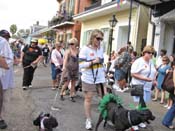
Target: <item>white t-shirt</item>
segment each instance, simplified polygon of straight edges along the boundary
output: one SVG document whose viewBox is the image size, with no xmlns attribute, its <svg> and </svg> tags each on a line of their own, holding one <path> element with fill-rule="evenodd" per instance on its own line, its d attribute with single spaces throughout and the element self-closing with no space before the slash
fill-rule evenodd
<svg viewBox="0 0 175 131">
<path fill-rule="evenodd" d="M 157 69 L 162 63 L 162 57 L 160 55 L 157 59 L 156 64 Z"/>
<path fill-rule="evenodd" d="M 0 36 L 0 56 L 5 57 L 7 63 L 9 67 L 13 66 L 13 56 L 14 56 L 9 44 L 7 40 L 4 38 Z M 1 78 L 2 74 L 3 76 L 6 71 L 5 69 L 1 68 L 0 69 L 0 76 Z"/>
<path fill-rule="evenodd" d="M 97 58 L 98 56 L 100 59 L 104 59 L 103 54 L 103 50 L 102 48 L 95 50 L 87 46 L 85 46 L 80 50 L 79 57 L 80 61 L 83 60 L 83 61 L 79 63 L 79 67 L 82 73 L 81 80 L 89 84 L 94 84 L 94 79 L 95 76 L 96 78 L 95 84 L 101 83 L 105 83 L 106 82 L 105 75 L 105 69 L 103 65 L 102 64 L 97 68 L 93 69 L 94 75 L 94 77 L 93 76 L 92 70 L 89 66 L 89 62 Z"/>
<path fill-rule="evenodd" d="M 149 63 L 144 60 L 143 57 L 139 57 L 141 58 L 136 59 L 132 65 L 131 68 L 131 74 L 134 73 L 138 73 L 144 76 L 144 77 L 148 77 L 152 79 L 155 78 L 156 72 L 155 66 L 154 65 L 152 61 L 150 59 Z M 144 90 L 151 91 L 152 83 L 153 82 L 148 82 L 132 77 L 132 81 L 130 82 L 134 85 L 139 84 L 144 84 Z"/>
</svg>

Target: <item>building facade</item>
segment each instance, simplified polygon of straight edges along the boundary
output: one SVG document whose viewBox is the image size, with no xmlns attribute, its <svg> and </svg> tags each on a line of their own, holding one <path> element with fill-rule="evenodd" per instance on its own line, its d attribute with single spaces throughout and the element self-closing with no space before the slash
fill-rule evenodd
<svg viewBox="0 0 175 131">
<path fill-rule="evenodd" d="M 110 33 L 110 29 L 109 20 L 111 19 L 112 15 L 115 15 L 118 22 L 114 29 L 113 36 L 112 46 L 112 50 L 116 51 L 120 48 L 126 45 L 128 37 L 128 25 L 130 9 L 130 4 L 131 3 L 126 0 L 122 0 L 122 3 L 119 3 L 115 0 L 99 0 L 95 3 L 90 5 L 90 7 L 84 9 L 86 10 L 76 15 L 74 15 L 74 20 L 79 21 L 82 23 L 81 34 L 80 47 L 83 46 L 88 43 L 89 37 L 93 29 L 100 29 L 103 31 L 104 35 L 103 45 L 104 49 L 104 53 L 108 55 L 109 53 L 109 48 L 110 44 L 109 41 Z M 138 52 L 141 51 L 141 47 L 147 37 L 148 25 L 149 17 L 148 13 L 149 13 L 148 9 L 138 4 L 134 3 L 132 9 L 131 24 L 130 39 L 129 39 L 134 47 L 134 49 L 138 51 Z"/>
<path fill-rule="evenodd" d="M 56 16 L 49 22 L 49 26 L 50 26 L 55 30 L 57 35 L 56 36 L 56 41 L 62 41 L 66 44 L 67 44 L 68 40 L 72 37 L 76 37 L 80 42 L 81 27 L 81 23 L 78 21 L 74 21 L 73 19 L 73 15 L 75 15 L 83 11 L 85 7 L 85 6 L 91 4 L 87 1 L 81 0 L 57 0 L 58 2 L 58 10 Z"/>
</svg>

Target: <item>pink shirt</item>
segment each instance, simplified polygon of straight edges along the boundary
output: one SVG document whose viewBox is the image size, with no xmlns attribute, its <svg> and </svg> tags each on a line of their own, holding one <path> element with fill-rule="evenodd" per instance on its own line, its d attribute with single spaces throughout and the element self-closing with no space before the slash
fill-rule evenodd
<svg viewBox="0 0 175 131">
<path fill-rule="evenodd" d="M 63 65 L 63 57 L 61 56 L 61 52 L 60 52 L 56 49 L 54 49 L 51 54 L 51 62 L 55 64 L 55 66 L 58 66 Z"/>
</svg>

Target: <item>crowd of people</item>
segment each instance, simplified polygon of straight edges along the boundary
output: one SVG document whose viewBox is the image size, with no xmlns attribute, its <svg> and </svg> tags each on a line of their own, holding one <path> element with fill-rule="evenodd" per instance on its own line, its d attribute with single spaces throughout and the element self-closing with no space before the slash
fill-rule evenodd
<svg viewBox="0 0 175 131">
<path fill-rule="evenodd" d="M 46 43 L 43 48 L 38 46 L 38 39 L 32 39 L 29 44 L 24 45 L 20 40 L 16 42 L 19 47 L 18 51 L 11 48 L 9 43 L 10 33 L 5 30 L 0 30 L 0 102 L 0 130 L 8 127 L 2 115 L 3 97 L 3 93 L 9 88 L 14 87 L 13 78 L 13 65 L 17 59 L 19 61 L 15 63 L 22 63 L 23 71 L 23 77 L 22 86 L 23 90 L 27 90 L 30 86 L 31 88 L 35 70 L 37 69 L 38 64 L 42 62 L 45 67 L 50 63 L 51 71 L 52 89 L 54 90 L 60 87 L 60 100 L 64 101 L 64 96 L 67 89 L 70 91 L 70 101 L 75 102 L 75 86 L 81 72 L 81 84 L 84 95 L 84 110 L 86 119 L 85 124 L 85 129 L 92 129 L 92 124 L 91 105 L 93 96 L 97 93 L 101 99 L 107 92 L 108 83 L 106 79 L 112 81 L 111 87 L 115 90 L 124 91 L 134 85 L 143 85 L 143 97 L 134 96 L 133 101 L 139 103 L 137 107 L 145 108 L 147 103 L 151 101 L 155 102 L 159 100 L 159 94 L 161 91 L 161 97 L 160 104 L 165 104 L 165 94 L 169 94 L 165 107 L 169 109 L 163 119 L 162 124 L 170 129 L 174 129 L 172 122 L 175 116 L 174 91 L 168 92 L 163 86 L 165 82 L 164 79 L 167 78 L 167 74 L 171 73 L 174 83 L 175 81 L 175 73 L 174 69 L 175 65 L 175 56 L 173 55 L 167 56 L 165 48 L 160 51 L 160 56 L 156 57 L 155 54 L 155 50 L 152 46 L 148 45 L 143 48 L 140 55 L 135 51 L 130 41 L 118 50 L 111 52 L 108 62 L 105 64 L 103 53 L 104 53 L 101 43 L 103 41 L 104 33 L 96 28 L 91 34 L 89 40 L 86 45 L 79 49 L 79 44 L 77 38 L 72 38 L 68 40 L 68 47 L 64 49 L 64 45 L 62 41 L 56 42 L 52 48 L 49 48 Z M 133 126 L 133 130 L 139 130 L 139 127 L 143 128 L 147 127 L 145 123 L 140 123 L 139 125 Z M 154 98 L 152 100 L 152 94 L 154 94 Z"/>
</svg>

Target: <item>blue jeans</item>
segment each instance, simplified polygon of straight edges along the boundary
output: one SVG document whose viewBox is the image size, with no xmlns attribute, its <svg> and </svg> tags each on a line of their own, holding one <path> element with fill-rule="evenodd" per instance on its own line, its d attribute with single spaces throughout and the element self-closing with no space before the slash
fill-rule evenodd
<svg viewBox="0 0 175 131">
<path fill-rule="evenodd" d="M 115 69 L 114 76 L 115 80 L 117 80 L 118 81 L 126 78 L 126 74 L 123 70 L 119 69 Z"/>
<path fill-rule="evenodd" d="M 169 126 L 174 125 L 172 123 L 175 116 L 175 102 L 172 106 L 167 112 L 164 117 L 162 121 L 162 124 L 166 126 Z"/>
</svg>

